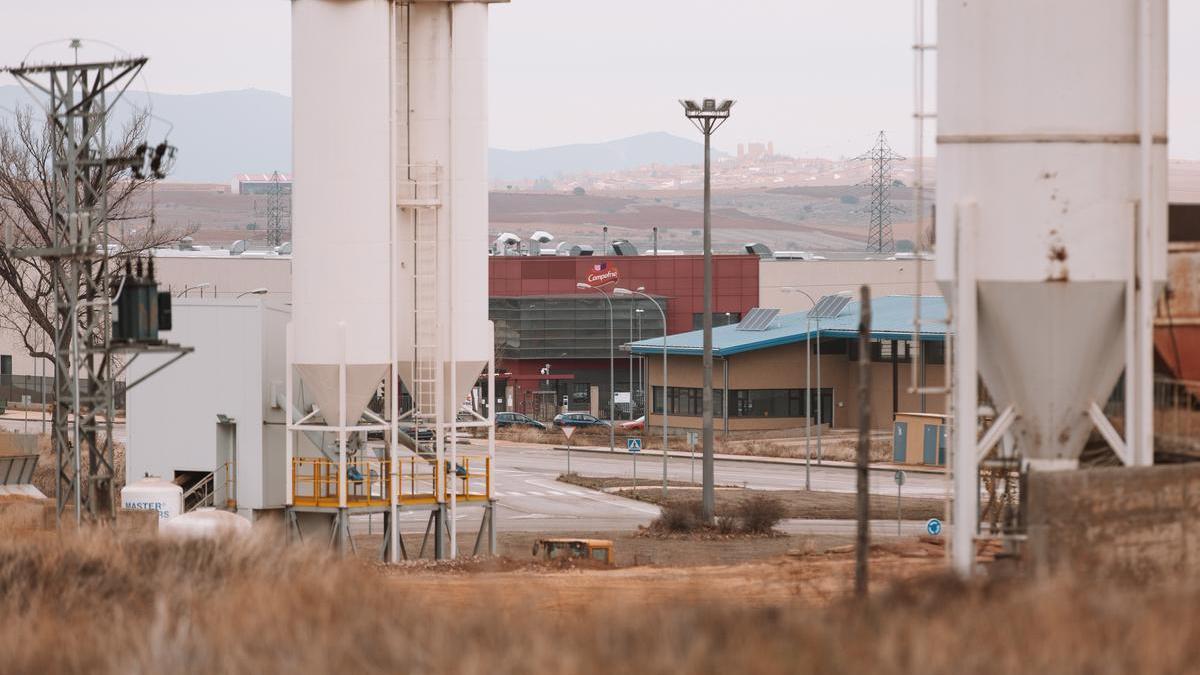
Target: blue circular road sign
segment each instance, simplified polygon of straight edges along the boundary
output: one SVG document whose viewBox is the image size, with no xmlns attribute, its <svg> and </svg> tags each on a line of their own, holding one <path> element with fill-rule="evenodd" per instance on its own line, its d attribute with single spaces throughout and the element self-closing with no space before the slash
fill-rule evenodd
<svg viewBox="0 0 1200 675">
<path fill-rule="evenodd" d="M 942 530 L 942 522 L 936 518 L 930 518 L 926 524 L 926 532 L 931 536 L 937 536 L 941 534 Z"/>
</svg>

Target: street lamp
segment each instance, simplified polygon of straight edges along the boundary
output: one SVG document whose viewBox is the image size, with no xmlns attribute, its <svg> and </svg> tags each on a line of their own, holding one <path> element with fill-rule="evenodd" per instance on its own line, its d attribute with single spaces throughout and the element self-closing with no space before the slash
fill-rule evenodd
<svg viewBox="0 0 1200 675">
<path fill-rule="evenodd" d="M 596 291 L 604 297 L 609 306 L 609 340 L 610 362 L 610 415 L 609 419 L 610 435 L 610 452 L 615 451 L 615 365 L 613 349 L 614 338 L 613 331 L 613 308 L 610 296 L 599 288 L 579 281 L 575 286 L 579 289 Z"/>
<path fill-rule="evenodd" d="M 237 295 L 235 299 L 239 299 L 246 295 L 264 295 L 268 293 L 269 289 L 261 287 L 241 292 Z"/>
<path fill-rule="evenodd" d="M 811 295 L 801 289 L 790 287 L 785 287 L 780 290 L 785 293 L 796 292 L 804 295 L 810 302 L 810 308 L 806 315 L 806 393 L 805 400 L 806 408 L 805 412 L 806 422 L 805 447 L 805 490 L 811 490 L 810 470 L 811 460 L 811 433 L 812 423 L 811 384 L 811 346 L 812 342 L 808 337 L 811 330 L 811 319 L 809 315 L 816 302 Z M 818 406 L 820 403 L 820 392 L 818 392 Z M 818 374 L 818 388 L 820 385 L 820 378 Z M 820 364 L 818 359 L 818 370 Z"/>
<path fill-rule="evenodd" d="M 712 523 L 715 515 L 715 499 L 713 449 L 712 336 L 712 285 L 711 214 L 711 158 L 710 137 L 729 117 L 734 100 L 723 100 L 719 105 L 715 99 L 705 99 L 699 104 L 691 100 L 680 100 L 686 116 L 704 136 L 703 241 L 703 380 L 702 413 L 703 439 L 702 518 L 707 523 Z"/>
<path fill-rule="evenodd" d="M 620 288 L 614 288 L 614 295 L 635 295 L 643 297 L 652 302 L 659 312 L 662 319 L 663 330 L 662 341 L 663 365 L 663 401 L 662 458 L 662 465 L 663 476 L 662 493 L 664 500 L 667 496 L 668 418 L 668 393 L 667 324 L 665 313 L 658 301 L 644 292 L 645 287 L 640 287 L 636 290 L 632 290 Z M 652 396 L 647 413 L 652 409 Z"/>
<path fill-rule="evenodd" d="M 175 297 L 181 298 L 186 297 L 188 292 L 191 290 L 202 289 L 211 286 L 211 283 L 207 282 L 204 282 L 199 284 L 187 286 Z"/>
</svg>

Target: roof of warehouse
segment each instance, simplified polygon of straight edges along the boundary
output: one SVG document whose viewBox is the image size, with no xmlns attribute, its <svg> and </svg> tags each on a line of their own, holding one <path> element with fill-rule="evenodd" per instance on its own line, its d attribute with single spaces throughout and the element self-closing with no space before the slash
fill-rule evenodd
<svg viewBox="0 0 1200 675">
<path fill-rule="evenodd" d="M 761 331 L 739 331 L 736 324 L 713 328 L 713 352 L 715 356 L 725 356 L 804 341 L 817 333 L 818 320 L 814 318 L 809 326 L 807 319 L 808 311 L 777 316 L 768 329 Z M 916 296 L 898 295 L 872 298 L 872 337 L 880 339 L 912 339 Z M 922 338 L 928 340 L 944 340 L 946 331 L 946 305 L 942 296 L 921 296 Z M 850 338 L 857 337 L 860 301 L 852 301 L 834 318 L 819 319 L 821 336 Z M 703 331 L 697 330 L 667 336 L 667 353 L 683 355 L 699 355 L 702 349 Z M 632 352 L 638 354 L 661 354 L 663 350 L 662 341 L 660 337 L 633 342 L 629 345 Z"/>
</svg>

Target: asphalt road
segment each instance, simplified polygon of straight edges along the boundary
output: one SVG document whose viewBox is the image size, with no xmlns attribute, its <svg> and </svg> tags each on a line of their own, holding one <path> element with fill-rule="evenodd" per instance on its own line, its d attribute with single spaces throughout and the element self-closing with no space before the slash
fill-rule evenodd
<svg viewBox="0 0 1200 675">
<path fill-rule="evenodd" d="M 659 507 L 556 481 L 558 475 L 567 471 L 565 451 L 498 443 L 496 467 L 494 474 L 498 531 L 559 532 L 630 530 L 649 523 L 659 513 Z M 716 483 L 765 490 L 803 489 L 805 466 L 734 461 L 716 461 L 714 466 Z M 623 451 L 613 453 L 571 452 L 571 470 L 585 476 L 633 476 L 633 456 Z M 853 493 L 856 488 L 855 472 L 849 468 L 812 465 L 811 478 L 813 490 Z M 942 498 L 948 485 L 944 474 L 908 473 L 903 492 L 904 496 Z M 781 523 L 781 529 L 789 533 L 853 534 L 854 521 L 793 519 Z M 638 479 L 661 483 L 662 469 L 661 456 L 648 456 L 637 459 Z M 897 493 L 892 472 L 873 471 L 870 475 L 871 493 L 892 497 Z M 460 537 L 474 537 L 480 519 L 478 507 L 463 507 L 458 514 Z M 692 481 L 693 462 L 685 458 L 668 458 L 668 478 L 674 480 Z M 425 511 L 401 514 L 402 532 L 422 532 L 429 516 Z M 895 521 L 878 521 L 872 524 L 872 531 L 883 536 L 896 534 Z M 905 535 L 924 532 L 924 521 L 905 521 L 901 527 Z M 702 469 L 699 456 L 694 467 L 697 483 Z"/>
</svg>

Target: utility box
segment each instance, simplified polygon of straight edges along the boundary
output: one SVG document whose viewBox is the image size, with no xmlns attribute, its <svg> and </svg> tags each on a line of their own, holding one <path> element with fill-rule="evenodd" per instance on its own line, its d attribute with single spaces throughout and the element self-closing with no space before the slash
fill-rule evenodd
<svg viewBox="0 0 1200 675">
<path fill-rule="evenodd" d="M 919 413 L 895 413 L 893 425 L 893 462 L 898 464 L 944 466 L 946 462 L 947 436 L 946 416 L 941 414 Z"/>
</svg>

